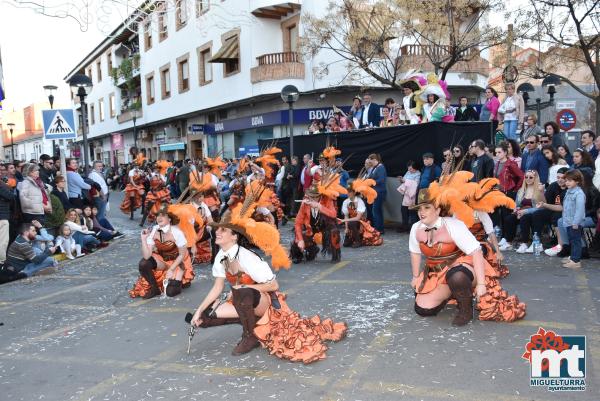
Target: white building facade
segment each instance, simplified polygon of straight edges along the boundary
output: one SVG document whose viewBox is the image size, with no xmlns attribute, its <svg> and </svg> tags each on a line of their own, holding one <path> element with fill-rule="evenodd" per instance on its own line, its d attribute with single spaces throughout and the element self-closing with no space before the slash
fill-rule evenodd
<svg viewBox="0 0 600 401">
<path fill-rule="evenodd" d="M 84 73 L 91 77 L 94 87 L 86 99 L 89 125 L 90 160 L 100 159 L 109 165 L 131 161 L 129 150 L 135 145 L 144 150 L 149 160 L 195 158 L 222 152 L 225 157 L 236 157 L 244 153 L 256 151 L 257 139 L 276 138 L 288 135 L 288 105 L 281 100 L 280 91 L 287 84 L 295 85 L 302 95 L 295 105 L 294 119 L 296 135 L 306 130 L 311 119 L 331 117 L 333 104 L 341 108 L 350 106 L 354 95 L 359 94 L 360 84 L 346 80 L 347 69 L 344 63 L 333 64 L 326 75 L 313 73 L 322 62 L 330 62 L 335 53 L 323 51 L 312 59 L 302 58 L 298 52 L 298 42 L 302 32 L 302 18 L 303 14 L 324 15 L 328 1 L 302 1 L 252 0 L 246 1 L 180 0 L 177 7 L 170 2 L 145 4 L 129 19 L 138 22 L 122 24 L 65 77 L 66 82 L 76 73 Z M 477 97 L 484 87 L 488 76 L 483 72 L 466 82 L 462 75 L 451 73 L 448 78 L 450 87 L 464 84 Z M 371 90 L 375 103 L 383 104 L 385 98 L 392 97 L 399 101 L 402 93 L 383 88 Z M 112 78 L 114 67 L 125 71 L 125 77 Z M 81 145 L 77 145 L 70 150 L 73 156 L 81 156 Z M 79 113 L 80 107 L 75 98 L 73 106 Z"/>
</svg>

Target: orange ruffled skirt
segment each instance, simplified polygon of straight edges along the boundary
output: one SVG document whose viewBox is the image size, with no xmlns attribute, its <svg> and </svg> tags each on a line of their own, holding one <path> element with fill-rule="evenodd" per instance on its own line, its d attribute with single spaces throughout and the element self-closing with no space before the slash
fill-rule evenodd
<svg viewBox="0 0 600 401">
<path fill-rule="evenodd" d="M 383 240 L 380 233 L 373 227 L 371 225 L 367 220 L 364 219 L 359 221 L 361 226 L 360 230 L 361 234 L 361 242 L 363 246 L 378 246 L 383 244 Z"/>
<path fill-rule="evenodd" d="M 499 281 L 500 275 L 485 259 L 484 264 L 485 283 L 487 292 L 486 295 L 480 298 L 476 306 L 479 311 L 479 320 L 487 320 L 509 322 L 524 318 L 526 312 L 526 304 L 520 301 L 516 295 L 509 296 L 507 292 L 502 289 Z M 417 294 L 425 294 L 431 292 L 440 284 L 446 284 L 446 273 L 451 267 L 447 266 L 438 272 L 430 272 L 427 280 L 421 290 L 419 290 L 425 272 L 421 272 L 417 281 Z M 462 264 L 466 264 L 472 267 L 472 259 L 469 255 L 458 258 L 452 267 Z M 452 299 L 449 303 L 456 303 Z M 495 257 L 492 251 L 491 257 Z"/>
<path fill-rule="evenodd" d="M 170 193 L 166 187 L 158 191 L 149 191 L 146 197 L 145 204 L 146 210 L 152 203 L 152 208 L 148 212 L 147 220 L 150 222 L 154 222 L 157 214 L 163 204 L 170 204 L 171 200 Z"/>
<path fill-rule="evenodd" d="M 345 337 L 347 330 L 347 324 L 340 322 L 336 323 L 329 319 L 322 320 L 318 315 L 308 318 L 303 318 L 296 312 L 290 309 L 285 301 L 286 295 L 278 292 L 278 298 L 281 305 L 280 310 L 270 306 L 258 322 L 254 332 L 264 348 L 268 349 L 271 354 L 283 359 L 307 364 L 324 359 L 328 348 L 323 341 L 339 341 Z"/>
<path fill-rule="evenodd" d="M 148 293 L 150 289 L 150 285 L 144 278 L 140 276 L 132 289 L 128 291 L 131 298 L 142 297 Z M 195 276 L 189 254 L 187 254 L 183 260 L 184 271 L 182 279 L 182 284 L 186 284 L 192 282 Z M 157 281 L 158 287 L 162 294 L 164 290 L 163 285 L 163 281 L 166 277 L 167 269 L 163 270 L 155 269 L 153 272 L 155 280 Z M 173 261 L 166 261 L 157 253 L 153 253 L 152 256 L 158 261 L 164 262 L 169 268 L 172 262 Z M 176 275 L 181 267 L 181 266 L 177 268 Z"/>
<path fill-rule="evenodd" d="M 125 195 L 123 200 L 120 206 L 121 211 L 126 214 L 130 213 L 133 206 L 133 210 L 141 209 L 142 203 L 142 195 L 145 191 L 141 188 L 137 188 L 130 183 L 125 187 Z M 131 198 L 133 198 L 133 205 L 132 205 Z"/>
</svg>

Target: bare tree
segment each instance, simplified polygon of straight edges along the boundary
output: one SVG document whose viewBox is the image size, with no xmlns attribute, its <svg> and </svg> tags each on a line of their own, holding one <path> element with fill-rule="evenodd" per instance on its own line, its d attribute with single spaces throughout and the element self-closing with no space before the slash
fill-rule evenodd
<svg viewBox="0 0 600 401">
<path fill-rule="evenodd" d="M 600 0 L 529 0 L 528 8 L 521 16 L 519 20 L 520 29 L 525 33 L 530 27 L 526 37 L 544 44 L 547 50 L 540 54 L 540 59 L 533 67 L 533 78 L 542 78 L 554 74 L 581 94 L 595 102 L 595 129 L 600 128 Z M 591 90 L 582 86 L 581 81 L 593 83 Z M 580 76 L 579 83 L 575 81 L 574 76 Z"/>
<path fill-rule="evenodd" d="M 398 5 L 403 9 L 402 17 L 405 29 L 412 37 L 433 65 L 436 75 L 441 73 L 440 78 L 444 79 L 449 71 L 460 62 L 468 63 L 479 57 L 481 50 L 503 43 L 505 39 L 505 30 L 499 27 L 493 27 L 487 22 L 491 13 L 503 11 L 504 1 L 500 0 L 444 0 L 436 2 L 429 2 L 425 8 L 422 3 L 406 0 L 397 0 Z"/>
<path fill-rule="evenodd" d="M 346 63 L 347 73 L 344 79 L 348 78 L 366 85 L 375 81 L 394 88 L 401 88 L 398 82 L 401 58 L 400 53 L 401 33 L 399 28 L 397 4 L 395 0 L 380 0 L 373 4 L 363 0 L 348 0 L 338 1 L 330 0 L 326 14 L 318 17 L 311 15 L 303 17 L 304 32 L 301 41 L 301 47 L 305 56 L 312 58 L 322 51 L 330 51 L 339 57 L 333 57 L 331 62 L 323 62 L 319 67 L 319 72 L 325 75 L 332 64 L 342 62 Z"/>
</svg>

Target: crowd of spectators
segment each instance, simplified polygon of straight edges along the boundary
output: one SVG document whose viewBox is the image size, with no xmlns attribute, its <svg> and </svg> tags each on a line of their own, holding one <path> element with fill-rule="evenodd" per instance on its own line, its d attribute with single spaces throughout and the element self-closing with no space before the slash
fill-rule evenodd
<svg viewBox="0 0 600 401">
<path fill-rule="evenodd" d="M 60 173 L 60 159 L 43 154 L 38 161 L 32 160 L 27 163 L 22 161 L 0 164 L 0 283 L 30 276 L 43 269 L 57 265 L 60 260 L 83 256 L 108 245 L 108 241 L 123 236 L 108 221 L 105 215 L 109 194 L 103 162 L 94 162 L 94 172 L 83 178 L 77 159 L 66 159 L 66 177 Z"/>
</svg>

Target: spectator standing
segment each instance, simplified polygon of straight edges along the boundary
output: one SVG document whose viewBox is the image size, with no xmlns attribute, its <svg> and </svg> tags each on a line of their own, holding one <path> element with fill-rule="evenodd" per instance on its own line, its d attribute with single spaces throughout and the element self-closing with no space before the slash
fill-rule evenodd
<svg viewBox="0 0 600 401">
<path fill-rule="evenodd" d="M 357 128 L 361 127 L 362 129 L 361 125 L 363 110 L 362 100 L 359 96 L 355 96 L 353 99 L 353 103 L 350 112 L 352 116 L 353 120 L 353 123 L 356 127 Z"/>
<path fill-rule="evenodd" d="M 11 217 L 11 205 L 15 199 L 15 195 L 13 191 L 6 183 L 7 178 L 3 177 L 0 181 L 0 269 L 2 268 L 6 260 L 6 254 L 10 236 L 9 221 Z"/>
<path fill-rule="evenodd" d="M 506 91 L 506 97 L 504 101 L 499 107 L 498 112 L 501 115 L 504 122 L 504 134 L 507 139 L 517 139 L 516 131 L 522 123 L 524 118 L 524 101 L 520 94 L 515 93 L 515 87 L 514 83 L 507 83 L 505 87 Z"/>
<path fill-rule="evenodd" d="M 423 189 L 428 188 L 433 181 L 438 180 L 441 175 L 442 170 L 438 165 L 434 164 L 434 155 L 430 152 L 426 152 L 423 156 L 423 168 L 420 177 L 419 185 L 419 189 Z"/>
<path fill-rule="evenodd" d="M 595 174 L 593 178 L 593 183 L 600 191 L 600 157 L 596 157 L 595 164 Z M 597 136 L 594 142 L 595 145 L 597 150 L 600 150 L 600 136 Z M 598 235 L 600 235 L 600 232 L 598 232 Z"/>
<path fill-rule="evenodd" d="M 350 178 L 349 173 L 345 170 L 343 166 L 343 162 L 341 158 L 336 158 L 336 168 L 340 177 L 340 185 L 345 188 L 349 187 L 348 186 L 348 182 Z M 348 194 L 340 194 L 337 199 L 338 215 L 339 218 L 344 218 L 342 211 L 342 205 L 344 201 L 348 198 Z"/>
<path fill-rule="evenodd" d="M 526 150 L 523 154 L 521 165 L 521 171 L 526 172 L 531 170 L 537 172 L 541 183 L 548 183 L 549 164 L 538 147 L 538 138 L 536 135 L 532 135 L 526 138 Z"/>
<path fill-rule="evenodd" d="M 378 127 L 380 120 L 380 108 L 377 104 L 372 102 L 372 97 L 370 93 L 364 93 L 363 98 L 362 114 L 360 120 L 360 128 L 371 127 Z"/>
<path fill-rule="evenodd" d="M 44 184 L 50 186 L 54 186 L 54 179 L 56 175 L 56 172 L 53 158 L 46 154 L 42 154 L 40 157 L 40 178 Z"/>
<path fill-rule="evenodd" d="M 524 128 L 521 133 L 522 142 L 528 137 L 532 135 L 541 135 L 544 131 L 537 123 L 537 114 L 530 114 L 526 116 L 524 124 Z"/>
<path fill-rule="evenodd" d="M 180 193 L 184 193 L 183 192 L 189 185 L 189 176 L 191 171 L 190 168 L 191 160 L 187 158 L 184 162 L 177 175 L 178 188 Z"/>
<path fill-rule="evenodd" d="M 431 111 L 432 111 L 433 106 L 437 101 L 440 98 L 436 95 L 431 93 L 427 95 L 427 102 L 422 106 L 423 114 L 423 122 L 426 122 L 431 121 L 432 117 Z"/>
<path fill-rule="evenodd" d="M 387 108 L 389 112 L 389 118 L 392 120 L 397 120 L 397 116 L 395 113 L 396 108 L 398 105 L 393 98 L 390 97 L 385 100 L 384 104 L 384 108 Z M 383 108 L 382 111 L 383 113 Z M 395 125 L 398 123 L 394 124 Z"/>
<path fill-rule="evenodd" d="M 469 150 L 471 154 L 474 158 L 471 162 L 471 171 L 473 175 L 472 181 L 478 182 L 485 178 L 489 178 L 493 177 L 494 171 L 494 162 L 492 158 L 487 154 L 485 149 L 486 145 L 484 141 L 480 140 L 475 140 L 470 146 Z"/>
<path fill-rule="evenodd" d="M 61 176 L 57 176 L 55 179 L 55 186 L 51 194 L 56 196 L 60 201 L 65 211 L 69 209 L 73 208 L 69 200 L 68 195 L 66 191 L 66 183 L 65 178 Z"/>
<path fill-rule="evenodd" d="M 598 150 L 595 146 L 594 143 L 596 136 L 594 132 L 589 130 L 586 130 L 581 133 L 581 149 L 585 150 L 585 151 L 590 153 L 592 160 L 595 160 L 598 155 Z"/>
<path fill-rule="evenodd" d="M 92 181 L 97 184 L 96 192 L 96 196 L 93 197 L 94 205 L 98 210 L 98 219 L 104 219 L 106 212 L 106 207 L 108 200 L 109 193 L 108 186 L 105 179 L 103 171 L 104 166 L 103 162 L 99 161 L 94 161 L 93 165 L 93 169 L 89 176 Z"/>
<path fill-rule="evenodd" d="M 386 185 L 387 172 L 379 154 L 370 154 L 369 157 L 371 167 L 370 178 L 374 180 L 376 184 L 373 188 L 377 192 L 377 196 L 372 206 L 372 213 L 373 217 L 372 221 L 373 227 L 383 235 L 384 233 L 384 227 L 383 204 L 384 204 L 387 192 Z"/>
<path fill-rule="evenodd" d="M 560 225 L 566 228 L 570 246 L 571 246 L 571 256 L 567 260 L 563 262 L 563 267 L 575 269 L 581 268 L 582 240 L 582 232 L 583 234 L 582 224 L 585 218 L 585 195 L 581 187 L 583 183 L 583 176 L 580 171 L 568 171 L 565 175 L 565 183 L 567 190 L 564 200 L 562 215 Z"/>
<path fill-rule="evenodd" d="M 288 175 L 289 183 L 292 193 L 287 202 L 288 206 L 289 216 L 291 217 L 295 216 L 296 202 L 293 202 L 297 199 L 302 199 L 302 192 L 300 186 L 300 171 L 299 160 L 298 156 L 293 156 L 292 158 L 290 171 Z"/>
<path fill-rule="evenodd" d="M 398 190 L 403 196 L 401 209 L 402 219 L 402 225 L 397 230 L 397 232 L 407 232 L 418 219 L 416 210 L 410 210 L 410 206 L 414 206 L 416 204 L 416 200 L 421 173 L 418 169 L 418 163 L 412 160 L 407 163 L 407 173 L 403 176 L 399 176 L 398 178 L 401 185 Z"/>
<path fill-rule="evenodd" d="M 552 121 L 544 123 L 544 133 L 550 136 L 552 146 L 556 149 L 560 146 L 564 145 L 565 143 L 557 123 Z"/>
<path fill-rule="evenodd" d="M 23 175 L 23 168 L 25 164 L 25 162 L 17 160 L 16 159 L 13 163 L 15 170 L 15 176 L 18 182 L 22 182 L 24 178 Z"/>
<path fill-rule="evenodd" d="M 495 132 L 498 126 L 498 111 L 500 104 L 496 90 L 491 87 L 486 87 L 485 94 L 486 100 L 481 110 L 480 117 L 480 121 L 492 121 L 493 131 Z"/>
<path fill-rule="evenodd" d="M 341 130 L 341 128 L 338 123 L 338 119 L 337 121 L 336 118 L 332 117 L 328 120 L 327 127 L 327 132 L 340 132 Z"/>
<path fill-rule="evenodd" d="M 280 198 L 284 214 L 284 219 L 290 216 L 290 204 L 289 200 L 293 195 L 293 189 L 290 185 L 290 176 L 291 166 L 289 162 L 288 156 L 283 155 L 280 170 L 282 174 L 280 190 L 281 197 Z"/>
<path fill-rule="evenodd" d="M 17 271 L 26 274 L 28 277 L 41 270 L 56 265 L 56 261 L 50 256 L 56 251 L 56 247 L 49 247 L 42 251 L 34 249 L 32 242 L 35 240 L 37 233 L 35 226 L 31 223 L 23 223 L 19 226 L 18 235 L 13 243 L 9 246 L 7 254 L 7 264 L 13 267 Z"/>
<path fill-rule="evenodd" d="M 311 186 L 312 182 L 312 177 L 311 170 L 314 164 L 310 154 L 306 154 L 303 156 L 304 168 L 301 170 L 300 181 L 302 187 L 303 193 Z"/>
<path fill-rule="evenodd" d="M 83 198 L 82 190 L 88 190 L 92 187 L 86 183 L 78 172 L 79 164 L 77 159 L 71 158 L 73 159 L 67 159 L 66 163 L 67 177 L 67 190 L 69 198 L 70 203 L 78 209 L 82 209 L 84 205 Z"/>
<path fill-rule="evenodd" d="M 391 115 L 390 109 L 386 107 L 385 106 L 382 110 L 383 115 L 379 125 L 381 127 L 391 127 L 395 125 L 394 121 Z"/>
<path fill-rule="evenodd" d="M 23 218 L 23 222 L 31 222 L 35 220 L 39 221 L 43 226 L 45 222 L 45 213 L 51 213 L 52 211 L 49 195 L 39 176 L 39 165 L 31 163 L 26 165 L 24 169 L 25 175 L 25 179 L 20 183 L 19 196 Z"/>
<path fill-rule="evenodd" d="M 479 121 L 479 115 L 477 111 L 474 107 L 468 105 L 468 100 L 466 96 L 461 96 L 459 99 L 459 106 L 455 112 L 454 121 Z"/>
</svg>

